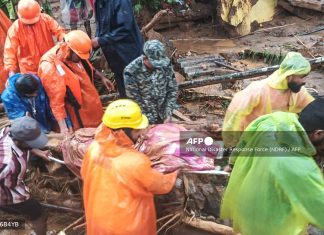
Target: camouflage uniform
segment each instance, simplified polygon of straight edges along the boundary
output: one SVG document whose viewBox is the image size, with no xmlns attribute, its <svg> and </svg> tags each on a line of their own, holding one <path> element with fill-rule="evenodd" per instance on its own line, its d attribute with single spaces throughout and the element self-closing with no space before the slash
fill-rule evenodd
<svg viewBox="0 0 324 235">
<path fill-rule="evenodd" d="M 147 41 L 144 46 L 144 54 L 136 59 L 127 66 L 124 71 L 124 78 L 127 97 L 136 101 L 140 106 L 143 112 L 148 118 L 151 124 L 161 123 L 172 114 L 172 111 L 178 107 L 177 102 L 177 95 L 178 87 L 175 79 L 175 75 L 169 58 L 165 54 L 165 50 L 163 44 L 157 40 L 150 41 Z M 155 69 L 151 70 L 146 67 L 143 61 L 145 56 L 146 56 Z"/>
</svg>

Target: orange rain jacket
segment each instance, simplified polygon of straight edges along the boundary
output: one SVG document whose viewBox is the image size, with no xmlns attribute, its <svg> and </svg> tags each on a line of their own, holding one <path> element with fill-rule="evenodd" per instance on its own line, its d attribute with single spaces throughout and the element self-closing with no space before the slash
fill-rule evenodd
<svg viewBox="0 0 324 235">
<path fill-rule="evenodd" d="M 6 38 L 7 32 L 11 24 L 11 22 L 2 10 L 0 8 L 0 94 L 4 90 L 6 81 L 8 77 L 8 73 L 7 70 L 4 69 L 3 58 L 4 46 Z"/>
<path fill-rule="evenodd" d="M 32 25 L 27 25 L 22 23 L 19 19 L 15 21 L 9 29 L 7 37 L 5 43 L 4 56 L 4 60 L 5 68 L 9 71 L 24 73 L 37 73 L 40 58 L 50 49 L 54 46 L 53 36 L 57 37 L 57 40 L 61 41 L 65 33 L 63 28 L 52 18 L 49 15 L 41 13 L 40 18 L 38 22 Z"/>
<path fill-rule="evenodd" d="M 81 107 L 79 110 L 80 116 L 84 127 L 96 127 L 101 123 L 101 119 L 103 115 L 102 104 L 98 93 L 93 83 L 94 75 L 94 69 L 88 60 L 84 60 L 85 66 L 81 63 L 76 63 L 66 60 L 69 49 L 66 43 L 61 42 L 44 54 L 40 61 L 38 74 L 41 79 L 44 88 L 49 98 L 50 104 L 54 116 L 58 121 L 68 117 L 66 109 L 72 120 L 73 129 L 76 130 L 80 128 L 75 112 L 72 105 L 65 101 L 66 91 L 66 87 L 68 86 Z"/>
<path fill-rule="evenodd" d="M 153 194 L 163 194 L 168 193 L 172 189 L 176 179 L 176 172 L 164 175 L 151 168 L 151 162 L 147 156 L 137 151 L 132 147 L 133 143 L 122 130 L 114 131 L 106 127 L 102 124 L 98 129 L 94 141 L 88 149 L 83 160 L 81 171 L 81 175 L 83 180 L 83 193 L 88 235 L 156 235 L 156 215 L 153 198 Z"/>
</svg>

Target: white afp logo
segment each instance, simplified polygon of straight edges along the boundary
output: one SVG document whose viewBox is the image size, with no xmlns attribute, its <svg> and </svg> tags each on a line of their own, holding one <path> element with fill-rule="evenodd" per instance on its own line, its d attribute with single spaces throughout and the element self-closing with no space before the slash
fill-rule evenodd
<svg viewBox="0 0 324 235">
<path fill-rule="evenodd" d="M 199 144 L 203 143 L 208 146 L 211 146 L 213 143 L 213 138 L 209 137 L 204 137 L 206 138 L 189 138 L 186 144 Z"/>
</svg>

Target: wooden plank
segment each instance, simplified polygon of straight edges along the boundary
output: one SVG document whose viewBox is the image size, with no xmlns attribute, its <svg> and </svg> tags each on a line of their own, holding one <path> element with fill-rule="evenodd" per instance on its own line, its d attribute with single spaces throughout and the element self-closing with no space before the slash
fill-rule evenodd
<svg viewBox="0 0 324 235">
<path fill-rule="evenodd" d="M 179 111 L 178 110 L 174 110 L 173 112 L 173 116 L 177 117 L 182 120 L 188 122 L 190 122 L 191 124 L 192 120 L 187 117 Z"/>
<path fill-rule="evenodd" d="M 288 0 L 288 2 L 292 5 L 297 7 L 309 9 L 318 11 L 323 12 L 324 12 L 324 0 Z"/>
</svg>

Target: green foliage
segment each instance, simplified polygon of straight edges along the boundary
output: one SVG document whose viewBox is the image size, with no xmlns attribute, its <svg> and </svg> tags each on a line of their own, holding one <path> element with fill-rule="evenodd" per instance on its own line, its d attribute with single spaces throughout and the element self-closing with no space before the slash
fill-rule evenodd
<svg viewBox="0 0 324 235">
<path fill-rule="evenodd" d="M 134 9 L 135 13 L 138 13 L 144 8 L 142 7 L 147 6 L 149 9 L 154 10 L 159 10 L 161 6 L 161 2 L 164 0 L 136 0 L 134 5 Z"/>
<path fill-rule="evenodd" d="M 274 53 L 266 50 L 264 51 L 255 51 L 247 49 L 248 50 L 244 50 L 240 55 L 242 59 L 262 60 L 265 62 L 263 63 L 265 63 L 273 65 L 277 65 L 281 63 L 285 57 L 285 54 L 282 54 L 281 50 L 280 53 Z"/>
</svg>

